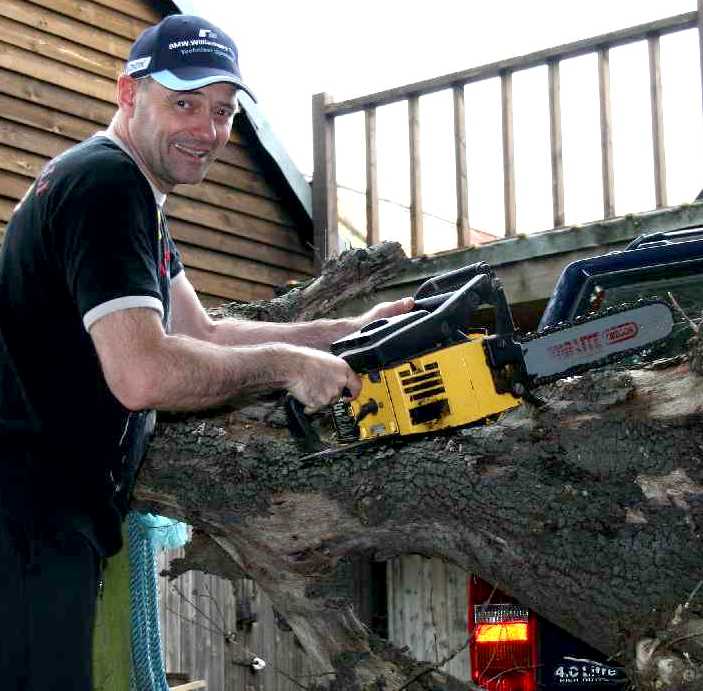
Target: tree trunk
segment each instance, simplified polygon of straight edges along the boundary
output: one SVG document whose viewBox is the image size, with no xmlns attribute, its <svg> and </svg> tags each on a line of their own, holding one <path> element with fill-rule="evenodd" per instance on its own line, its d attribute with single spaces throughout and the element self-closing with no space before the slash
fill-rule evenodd
<svg viewBox="0 0 703 691">
<path fill-rule="evenodd" d="M 625 661 L 643 688 L 678 689 L 703 687 L 703 590 L 696 592 L 703 576 L 703 414 L 702 380 L 680 359 L 661 366 L 628 371 L 611 368 L 541 388 L 546 405 L 536 408 L 526 403 L 492 424 L 374 445 L 326 458 L 301 461 L 302 452 L 288 436 L 280 406 L 272 400 L 198 417 L 173 417 L 161 423 L 136 489 L 138 503 L 161 513 L 185 519 L 212 537 L 194 546 L 190 564 L 233 578 L 245 573 L 265 590 L 321 670 L 336 674 L 320 678 L 330 688 L 398 689 L 406 687 L 455 688 L 454 681 L 409 660 L 391 646 L 372 639 L 345 602 L 325 597 L 324 584 L 345 556 L 363 554 L 380 560 L 411 552 L 446 559 L 476 573 L 601 651 Z M 405 261 L 390 245 L 345 256 L 335 267 L 350 297 L 349 274 L 370 290 Z M 332 269 L 319 282 L 283 299 L 274 316 L 318 316 L 311 290 L 326 299 L 322 314 L 331 309 L 330 296 L 339 297 Z M 254 306 L 256 316 L 272 318 L 269 306 Z"/>
</svg>

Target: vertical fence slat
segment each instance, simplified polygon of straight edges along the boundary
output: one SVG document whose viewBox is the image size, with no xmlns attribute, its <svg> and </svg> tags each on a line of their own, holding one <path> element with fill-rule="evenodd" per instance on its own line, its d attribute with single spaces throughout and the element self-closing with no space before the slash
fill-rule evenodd
<svg viewBox="0 0 703 691">
<path fill-rule="evenodd" d="M 419 101 L 419 95 L 409 96 L 408 105 L 409 142 L 410 158 L 410 179 L 411 207 L 410 211 L 411 221 L 411 256 L 418 256 L 424 254 L 423 219 L 421 173 L 420 132 Z"/>
<path fill-rule="evenodd" d="M 506 71 L 501 74 L 502 140 L 503 154 L 504 196 L 505 218 L 505 237 L 514 237 L 516 233 L 516 208 L 515 185 L 514 155 L 513 120 L 512 93 L 512 72 Z"/>
<path fill-rule="evenodd" d="M 376 108 L 368 108 L 365 112 L 366 156 L 366 207 L 367 229 L 367 242 L 369 246 L 380 242 L 379 217 L 379 208 L 377 174 L 376 122 Z"/>
<path fill-rule="evenodd" d="M 549 61 L 548 68 L 549 98 L 551 163 L 552 185 L 553 219 L 554 228 L 563 227 L 565 223 L 562 143 L 560 89 L 560 64 L 558 60 Z"/>
<path fill-rule="evenodd" d="M 313 151 L 314 165 L 313 188 L 313 218 L 316 267 L 319 269 L 326 259 L 337 254 L 338 244 L 337 203 L 334 118 L 326 114 L 325 107 L 332 102 L 332 97 L 324 92 L 313 96 L 312 108 L 313 112 Z"/>
<path fill-rule="evenodd" d="M 662 89 L 660 63 L 660 40 L 658 35 L 648 36 L 651 105 L 652 127 L 653 157 L 656 207 L 661 208 L 667 206 L 666 166 L 665 159 L 663 123 Z"/>
<path fill-rule="evenodd" d="M 453 88 L 455 157 L 456 179 L 457 229 L 457 246 L 461 248 L 470 246 L 470 232 L 468 206 L 467 153 L 465 118 L 465 94 L 463 85 L 458 85 Z"/>
<path fill-rule="evenodd" d="M 600 105 L 601 146 L 602 166 L 603 201 L 604 217 L 609 218 L 615 216 L 613 153 L 610 87 L 609 50 L 606 46 L 598 50 L 599 95 Z"/>
</svg>

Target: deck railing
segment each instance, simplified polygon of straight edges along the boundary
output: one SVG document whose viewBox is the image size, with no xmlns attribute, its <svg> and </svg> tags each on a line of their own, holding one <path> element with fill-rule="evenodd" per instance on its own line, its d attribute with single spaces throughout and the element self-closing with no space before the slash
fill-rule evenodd
<svg viewBox="0 0 703 691">
<path fill-rule="evenodd" d="M 516 72 L 546 65 L 548 69 L 552 210 L 554 229 L 565 224 L 560 94 L 560 63 L 566 59 L 589 54 L 598 54 L 598 67 L 603 203 L 603 218 L 615 216 L 615 208 L 609 55 L 612 48 L 639 41 L 648 42 L 653 154 L 653 176 L 657 209 L 667 205 L 667 197 L 660 61 L 660 36 L 697 27 L 703 57 L 703 0 L 698 0 L 698 11 L 659 20 L 521 56 L 336 103 L 326 92 L 313 96 L 314 167 L 313 188 L 313 212 L 317 258 L 318 262 L 336 253 L 338 245 L 336 176 L 335 171 L 335 117 L 359 112 L 365 112 L 366 156 L 366 196 L 367 240 L 370 245 L 379 241 L 379 203 L 377 171 L 376 108 L 406 100 L 409 132 L 411 253 L 414 257 L 424 253 L 419 108 L 419 97 L 443 90 L 453 90 L 454 138 L 457 222 L 457 248 L 469 246 L 469 216 L 464 98 L 464 86 L 497 77 L 501 82 L 501 105 L 505 235 L 512 238 L 517 234 L 513 126 L 512 77 Z"/>
</svg>

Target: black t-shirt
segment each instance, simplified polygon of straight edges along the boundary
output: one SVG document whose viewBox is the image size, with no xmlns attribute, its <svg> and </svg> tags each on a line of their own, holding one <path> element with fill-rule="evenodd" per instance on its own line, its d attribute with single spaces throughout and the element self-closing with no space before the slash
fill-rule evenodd
<svg viewBox="0 0 703 691">
<path fill-rule="evenodd" d="M 108 389 L 88 329 L 98 319 L 112 311 L 133 307 L 149 307 L 160 311 L 165 327 L 169 326 L 169 283 L 183 268 L 150 185 L 129 155 L 105 136 L 96 136 L 74 147 L 48 163 L 10 219 L 0 255 L 0 509 L 51 525 L 75 527 L 87 534 L 105 556 L 120 547 L 120 518 L 126 509 L 126 494 L 143 446 L 148 414 L 130 414 Z"/>
</svg>

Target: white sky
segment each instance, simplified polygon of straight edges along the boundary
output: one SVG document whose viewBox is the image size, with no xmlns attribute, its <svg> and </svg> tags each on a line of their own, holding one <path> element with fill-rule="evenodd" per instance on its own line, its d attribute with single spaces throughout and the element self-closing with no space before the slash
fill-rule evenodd
<svg viewBox="0 0 703 691">
<path fill-rule="evenodd" d="M 452 72 L 696 9 L 696 0 L 434 0 L 430 2 L 415 0 L 309 0 L 302 2 L 279 0 L 237 3 L 220 0 L 190 0 L 178 3 L 185 12 L 188 6 L 229 32 L 239 46 L 241 71 L 280 140 L 303 173 L 312 175 L 311 95 L 326 90 L 337 101 Z M 611 50 L 611 92 L 613 103 L 616 210 L 618 214 L 654 208 L 647 46 L 640 43 Z M 690 201 L 703 186 L 700 158 L 703 145 L 703 124 L 697 31 L 664 36 L 661 49 L 669 204 Z M 561 73 L 565 193 L 567 224 L 602 217 L 596 59 L 590 56 L 564 62 Z M 518 232 L 531 232 L 551 227 L 551 195 L 546 67 L 517 74 L 513 80 Z M 502 235 L 503 219 L 499 84 L 494 80 L 466 88 L 470 218 L 471 226 Z M 453 221 L 429 240 L 431 250 L 451 247 L 455 206 L 451 94 L 444 92 L 421 99 L 424 210 Z M 406 108 L 403 104 L 378 109 L 379 195 L 407 205 L 409 199 Z M 337 175 L 339 184 L 361 190 L 365 189 L 363 115 L 337 118 Z M 382 236 L 406 238 L 405 222 L 382 210 Z M 363 222 L 363 195 L 340 191 L 340 206 Z"/>
</svg>

